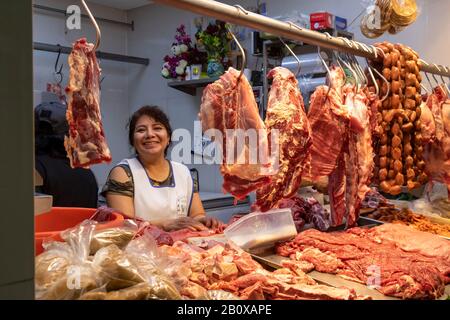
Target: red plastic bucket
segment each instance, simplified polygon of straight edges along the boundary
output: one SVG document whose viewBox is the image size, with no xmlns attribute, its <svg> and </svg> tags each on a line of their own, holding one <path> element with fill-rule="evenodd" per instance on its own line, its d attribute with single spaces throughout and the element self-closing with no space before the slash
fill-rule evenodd
<svg viewBox="0 0 450 320">
<path fill-rule="evenodd" d="M 63 241 L 60 235 L 60 232 L 73 227 L 77 225 L 83 221 L 92 217 L 97 209 L 89 208 L 79 208 L 57 207 L 53 207 L 50 212 L 35 216 L 35 255 L 38 255 L 43 252 L 42 242 L 46 239 L 50 239 L 58 241 Z M 96 224 L 96 229 L 99 230 L 109 228 L 117 227 L 122 225 L 124 218 L 120 213 L 113 212 L 112 214 L 113 218 L 109 221 Z"/>
</svg>

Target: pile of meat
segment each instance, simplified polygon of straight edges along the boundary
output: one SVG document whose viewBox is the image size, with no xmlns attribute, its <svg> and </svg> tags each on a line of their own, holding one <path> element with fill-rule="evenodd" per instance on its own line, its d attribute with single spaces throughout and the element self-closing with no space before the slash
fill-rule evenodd
<svg viewBox="0 0 450 320">
<path fill-rule="evenodd" d="M 442 87 L 436 87 L 428 97 L 426 103 L 422 103 L 421 108 L 422 135 L 424 143 L 424 150 L 425 170 L 430 179 L 429 189 L 431 189 L 433 180 L 447 185 L 449 200 L 450 198 L 450 102 L 445 91 Z"/>
<path fill-rule="evenodd" d="M 111 161 L 111 155 L 106 140 L 101 119 L 100 104 L 100 92 L 99 83 L 100 69 L 96 57 L 93 44 L 87 43 L 86 39 L 82 38 L 73 44 L 73 49 L 68 59 L 70 70 L 70 74 L 69 83 L 66 89 L 68 100 L 68 108 L 66 114 L 69 127 L 69 135 L 65 137 L 65 146 L 70 163 L 72 167 L 88 167 L 93 164 Z"/>
<path fill-rule="evenodd" d="M 311 269 L 311 265 L 288 260 L 283 263 L 283 268 L 272 272 L 267 271 L 251 258 L 249 254 L 238 249 L 211 241 L 202 248 L 177 241 L 173 246 L 160 246 L 161 253 L 173 261 L 177 267 L 169 271 L 169 275 L 180 289 L 180 293 L 186 298 L 195 299 L 203 297 L 208 290 L 224 290 L 242 299 L 260 300 L 265 299 L 292 299 L 315 300 L 319 299 L 334 300 L 367 299 L 356 295 L 354 291 L 346 288 L 335 288 L 318 284 L 311 278 L 304 273 Z"/>
<path fill-rule="evenodd" d="M 425 168 L 422 130 L 421 111 L 421 78 L 418 60 L 418 54 L 411 49 L 403 45 L 384 42 L 375 45 L 384 52 L 378 61 L 373 61 L 373 66 L 379 70 L 390 84 L 389 86 L 384 82 L 379 81 L 380 95 L 384 96 L 389 92 L 388 98 L 380 105 L 377 115 L 378 121 L 377 137 L 375 150 L 376 156 L 375 160 L 376 164 L 375 177 L 382 191 L 396 196 L 402 192 L 402 187 L 406 187 L 410 190 L 416 189 L 428 180 Z"/>
<path fill-rule="evenodd" d="M 335 274 L 344 278 L 372 286 L 385 295 L 406 299 L 437 299 L 443 295 L 446 284 L 450 283 L 450 245 L 448 241 L 434 235 L 414 230 L 405 226 L 394 224 L 387 224 L 370 229 L 360 228 L 353 228 L 344 232 L 324 233 L 313 229 L 302 232 L 292 241 L 280 244 L 277 248 L 277 254 L 288 257 L 293 260 L 313 264 L 315 269 L 320 272 Z"/>
</svg>

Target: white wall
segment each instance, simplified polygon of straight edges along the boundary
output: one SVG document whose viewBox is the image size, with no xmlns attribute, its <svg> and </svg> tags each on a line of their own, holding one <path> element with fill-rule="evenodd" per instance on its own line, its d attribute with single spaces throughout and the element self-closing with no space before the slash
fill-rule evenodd
<svg viewBox="0 0 450 320">
<path fill-rule="evenodd" d="M 129 11 L 128 18 L 135 21 L 135 32 L 128 32 L 128 47 L 130 55 L 145 56 L 150 58 L 151 62 L 146 70 L 142 70 L 133 66 L 129 68 L 129 104 L 132 112 L 144 105 L 158 105 L 166 112 L 169 117 L 173 129 L 184 128 L 192 132 L 194 120 L 197 120 L 202 90 L 197 88 L 197 96 L 192 96 L 167 86 L 168 81 L 160 75 L 164 55 L 168 54 L 176 32 L 176 28 L 182 23 L 186 24 L 187 32 L 190 33 L 191 21 L 197 15 L 170 7 L 159 5 L 150 5 Z M 206 191 L 221 192 L 222 178 L 219 172 L 219 166 L 215 165 L 187 165 L 198 169 L 200 178 L 200 191 Z"/>
<path fill-rule="evenodd" d="M 112 165 L 129 155 L 129 151 L 127 139 L 126 123 L 130 113 L 128 102 L 128 63 L 103 60 L 99 63 L 105 78 L 102 83 L 101 100 L 101 107 L 103 123 L 107 141 L 112 152 L 113 160 L 111 165 L 93 165 L 92 169 L 97 177 L 97 181 L 100 186 L 104 183 L 107 175 Z M 64 15 L 34 8 L 33 22 L 33 40 L 39 42 L 69 46 L 77 39 L 84 36 L 91 42 L 95 42 L 95 32 L 89 19 L 81 18 L 81 30 L 66 30 Z M 40 102 L 40 94 L 46 87 L 46 82 L 53 82 L 53 75 L 54 65 L 58 53 L 39 51 L 34 50 L 34 89 L 35 105 Z M 99 50 L 106 52 L 127 55 L 127 32 L 128 27 L 106 22 L 98 22 L 102 33 L 102 38 Z M 127 21 L 127 12 L 89 3 L 91 11 L 95 16 L 125 22 Z M 74 3 L 81 4 L 70 0 L 39 0 L 34 3 L 65 10 L 67 6 Z M 64 77 L 62 84 L 63 88 L 67 85 L 69 74 L 67 59 L 67 55 L 62 54 L 60 60 L 64 65 L 63 71 Z M 145 66 L 140 65 L 136 68 L 145 70 Z"/>
</svg>

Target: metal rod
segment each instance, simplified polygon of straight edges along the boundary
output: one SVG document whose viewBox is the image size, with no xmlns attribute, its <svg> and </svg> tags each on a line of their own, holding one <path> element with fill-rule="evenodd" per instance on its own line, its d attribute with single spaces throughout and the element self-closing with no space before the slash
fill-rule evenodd
<svg viewBox="0 0 450 320">
<path fill-rule="evenodd" d="M 250 12 L 244 13 L 238 8 L 215 1 L 205 0 L 154 0 L 156 2 L 208 16 L 228 22 L 267 32 L 275 35 L 293 40 L 301 41 L 324 48 L 340 51 L 359 56 L 371 59 L 375 59 L 375 52 L 371 50 L 368 52 L 362 49 L 362 45 L 351 47 L 343 40 L 335 37 L 331 37 L 319 32 L 313 31 L 308 29 L 296 28 L 289 23 L 281 21 L 254 13 Z M 430 63 L 428 64 L 419 63 L 421 71 L 450 77 L 450 71 L 446 68 L 440 65 L 440 70 Z"/>
<path fill-rule="evenodd" d="M 147 65 L 149 64 L 149 58 L 142 58 L 122 55 L 97 51 L 96 52 L 96 56 L 101 59 L 132 63 L 136 64 Z M 38 42 L 34 42 L 32 47 L 36 50 L 51 52 L 57 52 L 61 51 L 61 53 L 70 54 L 73 48 L 58 45 L 54 45 Z"/>
<path fill-rule="evenodd" d="M 134 20 L 130 23 L 123 22 L 104 18 L 95 17 L 96 20 L 99 21 L 105 22 L 122 25 L 129 27 L 134 31 Z M 57 13 L 60 13 L 64 15 L 68 15 L 67 14 L 65 10 L 49 7 L 35 4 L 32 5 L 36 9 L 44 10 Z M 85 14 L 81 14 L 82 17 L 85 18 L 89 19 L 89 16 Z"/>
</svg>

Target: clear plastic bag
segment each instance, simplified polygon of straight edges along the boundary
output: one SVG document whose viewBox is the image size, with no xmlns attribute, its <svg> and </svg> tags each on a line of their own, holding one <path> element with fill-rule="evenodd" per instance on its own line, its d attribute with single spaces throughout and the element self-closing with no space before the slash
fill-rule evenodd
<svg viewBox="0 0 450 320">
<path fill-rule="evenodd" d="M 67 243 L 52 241 L 44 242 L 44 246 L 45 252 L 36 257 L 35 266 L 35 276 L 36 280 L 35 293 L 36 299 L 51 300 L 64 300 L 77 299 L 83 294 L 100 286 L 99 280 L 95 271 L 89 259 L 89 246 L 96 223 L 92 221 L 86 220 L 76 227 L 65 231 L 60 234 Z"/>
</svg>

